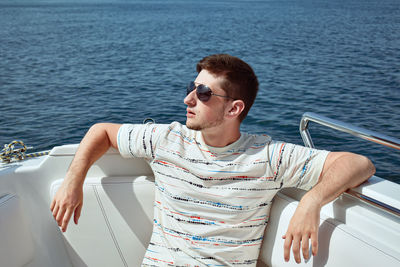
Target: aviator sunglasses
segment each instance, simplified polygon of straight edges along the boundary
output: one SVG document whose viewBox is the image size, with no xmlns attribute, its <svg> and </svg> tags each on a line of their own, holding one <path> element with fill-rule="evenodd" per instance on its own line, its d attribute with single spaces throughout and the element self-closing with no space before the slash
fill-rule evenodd
<svg viewBox="0 0 400 267">
<path fill-rule="evenodd" d="M 211 89 L 206 85 L 202 84 L 199 84 L 196 86 L 195 82 L 191 81 L 188 86 L 187 89 L 187 95 L 188 95 L 194 90 L 196 90 L 196 94 L 199 100 L 203 102 L 207 102 L 211 97 L 212 95 L 221 97 L 233 99 L 232 97 L 228 96 L 221 95 L 213 93 Z"/>
</svg>

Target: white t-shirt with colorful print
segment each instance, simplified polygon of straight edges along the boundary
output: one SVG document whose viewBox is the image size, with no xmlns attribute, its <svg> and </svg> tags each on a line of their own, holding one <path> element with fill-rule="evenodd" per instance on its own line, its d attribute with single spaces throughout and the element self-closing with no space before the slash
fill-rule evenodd
<svg viewBox="0 0 400 267">
<path fill-rule="evenodd" d="M 308 190 L 317 183 L 328 151 L 316 150 L 288 143 L 272 141 L 269 136 L 242 133 L 240 139 L 225 147 L 210 147 L 204 143 L 201 132 L 191 130 L 176 121 L 168 125 L 160 124 L 134 125 L 130 124 L 121 125 L 118 135 L 118 147 L 122 157 L 143 157 L 148 161 L 155 175 L 155 193 L 153 231 L 150 243 L 143 260 L 142 266 L 255 266 L 258 258 L 265 228 L 268 222 L 272 199 L 279 190 L 286 187 L 295 187 Z"/>
</svg>

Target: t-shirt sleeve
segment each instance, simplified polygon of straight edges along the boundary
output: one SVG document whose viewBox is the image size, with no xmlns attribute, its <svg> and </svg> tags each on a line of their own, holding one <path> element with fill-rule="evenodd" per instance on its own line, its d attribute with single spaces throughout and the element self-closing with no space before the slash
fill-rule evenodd
<svg viewBox="0 0 400 267">
<path fill-rule="evenodd" d="M 324 165 L 326 158 L 329 153 L 329 151 L 315 149 L 288 143 L 276 142 L 271 145 L 270 157 L 271 165 L 275 179 L 280 181 L 283 187 L 294 187 L 306 190 L 310 190 L 318 181 Z"/>
<path fill-rule="evenodd" d="M 118 132 L 118 140 L 117 138 L 118 149 L 122 157 L 127 158 L 137 157 L 141 157 L 150 160 L 154 158 L 157 145 L 159 141 L 163 134 L 168 129 L 168 125 L 160 124 L 123 124 L 120 128 Z"/>
</svg>

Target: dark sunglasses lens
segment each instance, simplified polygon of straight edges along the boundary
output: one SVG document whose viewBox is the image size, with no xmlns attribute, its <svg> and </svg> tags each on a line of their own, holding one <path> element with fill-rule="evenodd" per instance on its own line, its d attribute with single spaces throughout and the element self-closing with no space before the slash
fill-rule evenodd
<svg viewBox="0 0 400 267">
<path fill-rule="evenodd" d="M 196 90 L 197 96 L 199 100 L 205 102 L 209 100 L 211 96 L 211 89 L 207 86 L 201 84 L 199 85 L 198 85 Z"/>
<path fill-rule="evenodd" d="M 192 80 L 192 83 L 191 81 L 187 87 L 187 95 L 189 95 L 195 88 L 195 84 Z"/>
</svg>

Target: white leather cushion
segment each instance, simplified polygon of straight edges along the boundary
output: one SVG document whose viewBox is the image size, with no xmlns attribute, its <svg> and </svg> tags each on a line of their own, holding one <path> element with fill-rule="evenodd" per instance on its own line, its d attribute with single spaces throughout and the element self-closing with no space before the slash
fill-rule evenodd
<svg viewBox="0 0 400 267">
<path fill-rule="evenodd" d="M 1 265 L 9 267 L 19 266 L 23 266 L 33 259 L 33 242 L 31 233 L 21 206 L 20 200 L 18 196 L 9 194 L 7 194 L 0 197 L 0 253 Z"/>
<path fill-rule="evenodd" d="M 87 178 L 83 188 L 84 196 L 82 213 L 77 226 L 71 219 L 67 230 L 64 234 L 66 246 L 74 266 L 140 266 L 151 236 L 153 223 L 154 177 L 146 176 L 121 177 L 109 177 Z M 51 184 L 50 194 L 52 198 L 63 180 L 57 180 Z"/>
</svg>

